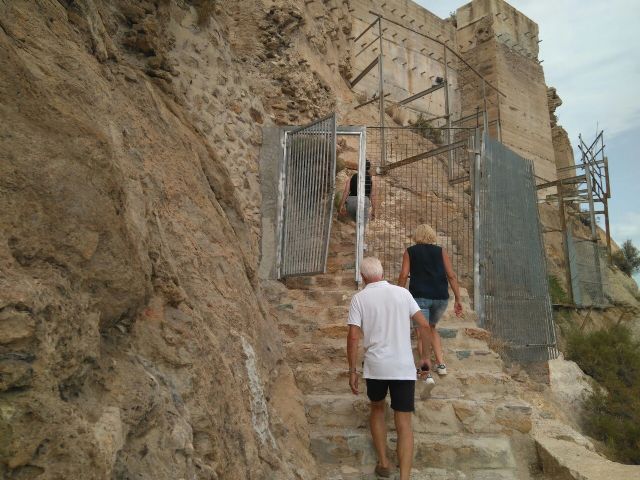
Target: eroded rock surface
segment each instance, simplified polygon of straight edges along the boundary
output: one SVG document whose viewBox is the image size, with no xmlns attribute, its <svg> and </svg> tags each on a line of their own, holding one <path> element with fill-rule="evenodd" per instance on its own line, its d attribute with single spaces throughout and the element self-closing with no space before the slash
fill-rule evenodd
<svg viewBox="0 0 640 480">
<path fill-rule="evenodd" d="M 316 466 L 308 453 L 308 433 L 298 390 L 283 358 L 279 335 L 267 311 L 255 273 L 259 258 L 259 215 L 258 158 L 262 124 L 304 121 L 328 112 L 334 102 L 328 80 L 308 66 L 313 55 L 343 56 L 336 48 L 346 37 L 332 18 L 312 26 L 299 2 L 235 1 L 22 1 L 0 2 L 0 418 L 0 477 L 5 478 L 189 478 L 312 478 Z M 335 30 L 331 43 L 324 35 L 331 24 Z M 334 84 L 343 82 L 336 68 Z"/>
</svg>

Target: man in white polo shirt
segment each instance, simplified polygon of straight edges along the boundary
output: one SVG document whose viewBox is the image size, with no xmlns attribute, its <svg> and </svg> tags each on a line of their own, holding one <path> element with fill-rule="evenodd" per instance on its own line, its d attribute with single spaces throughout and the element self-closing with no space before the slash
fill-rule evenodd
<svg viewBox="0 0 640 480">
<path fill-rule="evenodd" d="M 349 383 L 353 393 L 358 394 L 357 352 L 360 335 L 364 337 L 364 376 L 367 386 L 367 395 L 371 402 L 370 419 L 370 428 L 378 459 L 375 472 L 379 477 L 390 477 L 391 471 L 386 449 L 385 398 L 389 390 L 397 434 L 397 451 L 400 470 L 400 480 L 409 480 L 413 456 L 413 435 L 411 421 L 414 404 L 416 373 L 410 337 L 411 330 L 410 319 L 414 320 L 420 329 L 424 353 L 429 351 L 429 336 L 428 323 L 409 291 L 384 281 L 382 265 L 377 258 L 369 257 L 362 260 L 360 272 L 366 285 L 364 289 L 353 296 L 350 307 L 348 320 L 349 328 L 347 343 L 347 353 L 349 365 Z M 427 358 L 421 358 L 420 367 L 427 365 Z"/>
</svg>

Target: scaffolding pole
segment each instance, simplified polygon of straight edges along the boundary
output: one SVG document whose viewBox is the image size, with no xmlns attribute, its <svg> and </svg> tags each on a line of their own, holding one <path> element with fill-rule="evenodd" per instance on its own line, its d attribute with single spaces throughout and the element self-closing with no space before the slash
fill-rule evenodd
<svg viewBox="0 0 640 480">
<path fill-rule="evenodd" d="M 444 90 L 445 100 L 445 112 L 447 124 L 447 133 L 446 144 L 452 144 L 451 133 L 451 117 L 450 113 L 449 92 L 448 67 L 447 52 L 446 46 L 443 46 L 444 72 L 444 84 L 445 92 Z M 448 162 L 449 180 L 453 179 L 452 178 L 453 172 L 453 155 L 454 153 L 451 149 L 448 153 Z"/>
<path fill-rule="evenodd" d="M 574 303 L 573 292 L 570 264 L 570 258 L 568 244 L 568 237 L 566 219 L 564 206 L 563 185 L 561 181 L 557 186 L 558 194 L 558 201 L 563 237 L 562 239 L 563 243 L 563 249 L 565 260 L 565 270 L 567 285 L 567 291 L 570 305 Z"/>
<path fill-rule="evenodd" d="M 380 43 L 379 46 L 379 59 L 378 63 L 379 67 L 379 86 L 378 90 L 380 126 L 381 138 L 381 155 L 380 164 L 383 168 L 386 164 L 386 156 L 385 133 L 384 129 L 385 127 L 384 115 L 385 117 L 384 98 L 384 85 L 383 54 L 383 40 L 382 21 L 382 17 L 378 16 L 378 26 Z"/>
</svg>

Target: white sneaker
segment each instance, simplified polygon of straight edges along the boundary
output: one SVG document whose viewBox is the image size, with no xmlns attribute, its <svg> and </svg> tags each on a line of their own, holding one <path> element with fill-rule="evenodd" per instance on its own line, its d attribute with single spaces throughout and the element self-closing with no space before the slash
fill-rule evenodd
<svg viewBox="0 0 640 480">
<path fill-rule="evenodd" d="M 429 390 L 431 390 L 435 385 L 435 381 L 433 378 L 431 373 L 428 373 L 424 381 L 424 382 Z"/>
<path fill-rule="evenodd" d="M 445 364 L 438 364 L 435 369 L 438 374 L 442 376 L 447 375 L 447 371 L 446 366 Z"/>
</svg>

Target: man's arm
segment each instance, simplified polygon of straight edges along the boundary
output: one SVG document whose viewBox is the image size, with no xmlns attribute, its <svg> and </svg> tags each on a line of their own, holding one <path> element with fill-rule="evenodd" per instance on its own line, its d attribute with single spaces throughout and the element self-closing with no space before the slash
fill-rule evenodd
<svg viewBox="0 0 640 480">
<path fill-rule="evenodd" d="M 355 325 L 350 324 L 347 339 L 347 354 L 349 366 L 349 384 L 351 389 L 354 394 L 358 394 L 358 382 L 357 363 L 358 345 L 361 333 L 361 328 Z"/>
<path fill-rule="evenodd" d="M 446 274 L 450 285 L 453 291 L 455 298 L 454 312 L 459 318 L 462 314 L 462 306 L 460 300 L 460 292 L 457 277 L 452 267 L 449 257 L 444 248 L 443 247 L 442 253 Z"/>
<path fill-rule="evenodd" d="M 420 334 L 420 338 L 422 343 L 422 357 L 420 360 L 420 365 L 429 364 L 430 340 L 430 331 L 428 323 L 423 313 L 419 309 L 412 317 L 418 326 Z"/>
<path fill-rule="evenodd" d="M 410 258 L 406 249 L 403 255 L 402 265 L 397 284 L 402 287 L 406 289 L 406 284 L 410 271 Z"/>
</svg>

